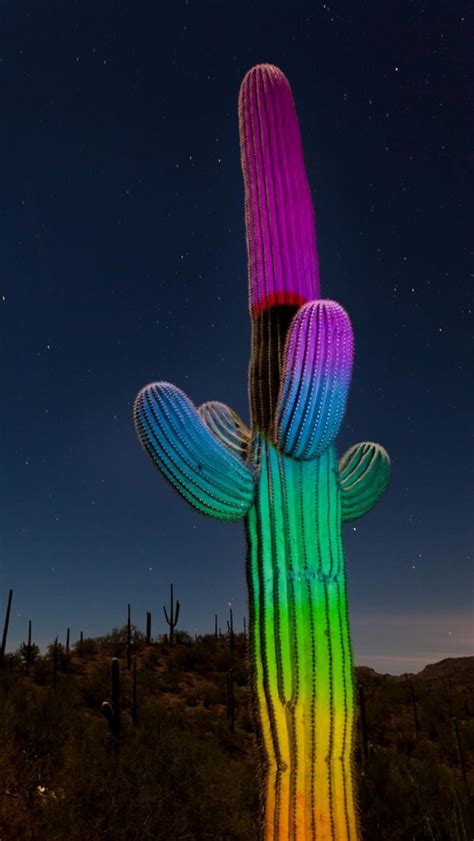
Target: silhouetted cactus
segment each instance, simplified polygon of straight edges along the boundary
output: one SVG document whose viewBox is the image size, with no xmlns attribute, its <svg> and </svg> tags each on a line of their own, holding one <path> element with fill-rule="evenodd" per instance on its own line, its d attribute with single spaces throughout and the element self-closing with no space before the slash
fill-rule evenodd
<svg viewBox="0 0 474 841">
<path fill-rule="evenodd" d="M 82 659 L 83 656 L 84 648 L 83 644 L 84 640 L 83 634 L 83 630 L 80 631 L 79 650 L 79 655 Z"/>
<path fill-rule="evenodd" d="M 53 669 L 52 682 L 53 688 L 56 688 L 57 682 L 58 667 L 59 655 L 58 640 L 57 636 L 54 643 L 52 655 L 53 665 Z"/>
<path fill-rule="evenodd" d="M 118 658 L 112 658 L 111 663 L 111 702 L 105 701 L 102 703 L 101 710 L 108 723 L 110 732 L 113 738 L 113 747 L 115 751 L 119 751 L 119 741 L 121 733 L 120 695 L 120 663 Z"/>
<path fill-rule="evenodd" d="M 359 684 L 359 702 L 360 724 L 362 762 L 367 763 L 368 759 L 368 747 L 367 734 L 366 721 L 365 706 L 364 689 L 362 684 Z"/>
<path fill-rule="evenodd" d="M 127 630 L 126 654 L 127 666 L 127 670 L 130 671 L 131 669 L 131 647 L 132 643 L 131 636 L 131 607 L 129 603 L 128 605 Z"/>
<path fill-rule="evenodd" d="M 235 732 L 235 702 L 234 693 L 233 672 L 231 668 L 226 674 L 226 689 L 227 711 L 227 718 L 231 732 Z"/>
<path fill-rule="evenodd" d="M 5 657 L 5 653 L 7 640 L 9 625 L 11 609 L 13 595 L 13 591 L 14 590 L 10 589 L 8 598 L 3 630 L 2 641 L 0 651 L 0 667 L 2 667 Z"/>
<path fill-rule="evenodd" d="M 166 621 L 169 627 L 169 641 L 171 645 L 173 643 L 174 633 L 174 629 L 176 626 L 178 621 L 180 610 L 180 604 L 179 600 L 176 600 L 176 606 L 174 605 L 173 588 L 173 583 L 170 586 L 170 609 L 169 616 L 165 604 L 163 607 L 164 612 Z"/>
<path fill-rule="evenodd" d="M 150 645 L 151 643 L 151 638 L 152 616 L 151 612 L 147 611 L 146 618 L 146 645 Z"/>
<path fill-rule="evenodd" d="M 459 764 L 462 774 L 465 785 L 467 786 L 468 782 L 466 769 L 460 734 L 459 725 L 456 716 L 452 716 L 452 720 L 456 742 L 457 751 Z"/>
<path fill-rule="evenodd" d="M 27 675 L 29 675 L 30 665 L 31 660 L 32 632 L 32 624 L 30 619 L 28 625 L 28 638 L 26 650 L 25 669 Z"/>
<path fill-rule="evenodd" d="M 233 611 L 231 606 L 230 608 L 230 620 L 231 621 L 227 620 L 227 629 L 228 629 L 230 649 L 233 655 L 235 648 L 235 638 L 234 634 L 233 615 Z"/>
<path fill-rule="evenodd" d="M 132 703 L 131 712 L 133 724 L 136 727 L 138 723 L 138 717 L 137 694 L 137 658 L 135 655 L 133 658 L 132 685 Z"/>
<path fill-rule="evenodd" d="M 65 652 L 66 656 L 68 656 L 70 651 L 70 629 L 68 626 L 66 636 L 66 641 Z"/>
<path fill-rule="evenodd" d="M 415 737 L 417 738 L 421 728 L 419 723 L 417 711 L 417 706 L 416 699 L 413 686 L 411 680 L 409 679 L 407 674 L 405 674 L 406 681 L 409 687 L 414 719 L 415 729 Z"/>
</svg>

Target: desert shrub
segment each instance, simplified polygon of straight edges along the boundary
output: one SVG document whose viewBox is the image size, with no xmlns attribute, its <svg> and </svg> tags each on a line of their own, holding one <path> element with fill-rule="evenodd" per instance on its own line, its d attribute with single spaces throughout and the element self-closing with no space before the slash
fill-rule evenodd
<svg viewBox="0 0 474 841">
<path fill-rule="evenodd" d="M 184 700 L 187 706 L 194 707 L 198 705 L 200 698 L 199 693 L 195 688 L 187 690 L 184 694 Z"/>
<path fill-rule="evenodd" d="M 144 668 L 153 668 L 157 667 L 160 663 L 162 658 L 162 654 L 160 650 L 157 646 L 154 645 L 146 648 L 143 658 L 143 664 Z"/>
<path fill-rule="evenodd" d="M 218 653 L 215 660 L 215 667 L 217 671 L 222 672 L 227 672 L 235 663 L 232 653 L 229 648 L 225 648 Z"/>
<path fill-rule="evenodd" d="M 40 655 L 40 649 L 38 645 L 34 643 L 31 644 L 29 652 L 28 651 L 28 645 L 23 642 L 20 646 L 15 653 L 15 656 L 19 658 L 22 663 L 26 664 L 29 655 L 29 660 L 30 664 L 34 663 Z"/>
<path fill-rule="evenodd" d="M 174 635 L 174 640 L 175 644 L 189 646 L 193 645 L 193 639 L 191 635 L 187 632 L 183 630 L 176 630 L 175 628 Z"/>
<path fill-rule="evenodd" d="M 234 662 L 232 666 L 233 677 L 236 684 L 241 687 L 247 686 L 249 678 L 248 667 L 246 661 L 242 659 Z"/>
<path fill-rule="evenodd" d="M 127 647 L 128 627 L 125 625 L 120 628 L 114 628 L 109 634 L 97 638 L 96 643 L 101 652 L 111 657 L 124 657 L 126 653 Z M 145 635 L 132 624 L 131 627 L 131 642 L 133 654 L 140 651 L 145 647 Z"/>
<path fill-rule="evenodd" d="M 82 647 L 80 640 L 76 641 L 74 647 L 76 654 L 82 654 L 83 657 L 93 659 L 91 658 L 95 658 L 98 652 L 98 644 L 96 639 L 88 637 L 82 640 Z"/>
<path fill-rule="evenodd" d="M 209 709 L 214 706 L 220 703 L 221 694 L 216 686 L 208 683 L 203 686 L 201 690 L 201 697 L 203 705 L 205 709 Z"/>
<path fill-rule="evenodd" d="M 12 652 L 5 655 L 5 668 L 7 672 L 11 671 L 15 671 L 21 669 L 22 665 L 22 659 L 18 650 L 14 653 Z"/>
</svg>

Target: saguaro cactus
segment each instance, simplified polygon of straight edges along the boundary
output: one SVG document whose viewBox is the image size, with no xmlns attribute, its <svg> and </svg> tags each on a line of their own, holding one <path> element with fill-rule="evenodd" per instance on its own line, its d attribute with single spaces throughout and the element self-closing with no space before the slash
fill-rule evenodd
<svg viewBox="0 0 474 841">
<path fill-rule="evenodd" d="M 176 626 L 178 621 L 180 610 L 180 604 L 179 600 L 176 600 L 176 604 L 174 603 L 173 590 L 173 585 L 171 582 L 170 587 L 170 607 L 169 616 L 165 605 L 163 605 L 163 609 L 166 621 L 169 627 L 169 641 L 171 645 L 173 643 L 174 635 L 174 629 Z"/>
<path fill-rule="evenodd" d="M 0 667 L 3 666 L 5 656 L 6 644 L 7 640 L 10 617 L 13 594 L 13 590 L 10 588 L 8 598 L 3 631 L 1 644 L 0 649 Z"/>
<path fill-rule="evenodd" d="M 356 707 L 341 523 L 359 518 L 373 506 L 386 487 L 391 467 L 386 451 L 375 443 L 360 443 L 350 448 L 338 462 L 334 442 L 344 413 L 352 367 L 353 343 L 351 324 L 343 308 L 332 300 L 321 300 L 313 207 L 304 167 L 301 138 L 290 86 L 282 72 L 271 64 L 252 68 L 243 79 L 239 99 L 241 158 L 244 180 L 252 341 L 249 380 L 251 431 L 224 403 L 208 402 L 196 409 L 184 392 L 166 382 L 152 383 L 141 390 L 135 402 L 134 421 L 142 445 L 160 471 L 197 510 L 222 520 L 245 519 L 248 540 L 249 636 L 252 684 L 265 756 L 265 841 L 360 841 L 354 760 Z"/>
<path fill-rule="evenodd" d="M 114 750 L 118 751 L 121 731 L 120 698 L 120 663 L 118 658 L 111 658 L 111 703 L 105 700 L 101 706 L 101 710 L 108 723 L 113 739 Z"/>
</svg>

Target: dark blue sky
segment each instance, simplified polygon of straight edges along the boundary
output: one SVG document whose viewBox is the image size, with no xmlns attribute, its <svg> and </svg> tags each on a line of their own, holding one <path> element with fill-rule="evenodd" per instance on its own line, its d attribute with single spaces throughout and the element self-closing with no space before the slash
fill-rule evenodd
<svg viewBox="0 0 474 841">
<path fill-rule="evenodd" d="M 171 580 L 182 603 L 181 626 L 193 633 L 211 630 L 215 611 L 224 619 L 230 601 L 239 626 L 246 609 L 244 525 L 213 522 L 190 510 L 153 468 L 137 442 L 132 421 L 133 399 L 141 386 L 153 380 L 170 379 L 198 404 L 210 398 L 228 402 L 248 421 L 247 383 L 250 331 L 247 304 L 246 258 L 237 115 L 238 85 L 255 62 L 277 63 L 290 79 L 300 119 L 308 173 L 315 201 L 323 296 L 339 301 L 350 315 L 355 333 L 355 367 L 339 451 L 360 440 L 379 440 L 393 457 L 392 483 L 381 504 L 357 524 L 344 527 L 352 636 L 356 663 L 395 673 L 420 670 L 429 661 L 472 653 L 472 323 L 470 287 L 469 150 L 472 12 L 461 2 L 357 2 L 306 3 L 114 0 L 5 0 L 0 4 L 1 320 L 2 382 L 0 600 L 2 613 L 9 586 L 15 589 L 10 645 L 19 645 L 31 617 L 36 639 L 43 645 L 70 625 L 73 637 L 101 634 L 125 622 L 127 602 L 139 627 L 151 609 L 156 634 L 165 630 L 162 608 Z"/>
</svg>

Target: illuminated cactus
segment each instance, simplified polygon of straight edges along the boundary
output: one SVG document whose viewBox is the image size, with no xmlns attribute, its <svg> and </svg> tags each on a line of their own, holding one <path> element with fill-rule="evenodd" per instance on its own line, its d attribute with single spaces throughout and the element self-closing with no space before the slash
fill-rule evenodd
<svg viewBox="0 0 474 841">
<path fill-rule="evenodd" d="M 245 519 L 248 542 L 247 573 L 249 592 L 249 644 L 253 693 L 264 754 L 265 802 L 264 841 L 360 841 L 360 819 L 357 806 L 354 754 L 356 704 L 341 530 L 343 522 L 356 519 L 371 508 L 386 488 L 390 471 L 389 455 L 378 444 L 360 443 L 349 449 L 338 464 L 334 442 L 345 409 L 353 358 L 353 341 L 350 320 L 340 304 L 320 298 L 314 214 L 304 167 L 301 140 L 290 85 L 278 68 L 261 64 L 248 72 L 242 84 L 239 100 L 242 169 L 244 177 L 252 344 L 249 376 L 251 431 L 228 406 L 212 401 L 197 409 L 181 391 L 168 383 L 154 383 L 141 390 L 135 402 L 135 425 L 143 447 L 168 480 L 197 510 L 222 520 Z"/>
</svg>

